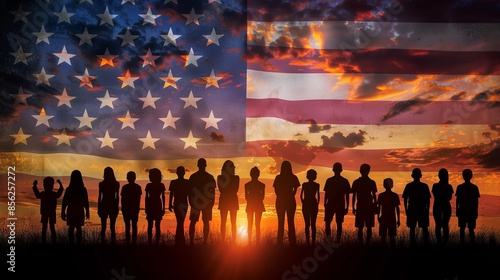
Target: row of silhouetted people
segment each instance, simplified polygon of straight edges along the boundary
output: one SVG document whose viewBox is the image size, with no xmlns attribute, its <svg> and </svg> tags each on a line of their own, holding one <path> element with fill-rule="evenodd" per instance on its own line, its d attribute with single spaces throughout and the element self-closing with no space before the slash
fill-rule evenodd
<svg viewBox="0 0 500 280">
<path fill-rule="evenodd" d="M 170 181 L 168 202 L 166 196 L 167 189 L 162 182 L 162 173 L 158 168 L 149 169 L 149 180 L 144 189 L 145 208 L 148 242 L 153 243 L 153 228 L 155 233 L 155 243 L 159 244 L 161 233 L 161 222 L 167 209 L 175 214 L 176 221 L 175 244 L 186 245 L 184 237 L 184 222 L 189 210 L 189 244 L 193 245 L 196 224 L 201 217 L 203 224 L 203 243 L 208 242 L 216 189 L 219 190 L 220 231 L 222 240 L 226 240 L 226 223 L 229 215 L 231 227 L 231 242 L 236 241 L 236 218 L 239 207 L 238 195 L 241 178 L 236 174 L 234 163 L 230 160 L 224 161 L 220 174 L 215 177 L 206 171 L 207 161 L 201 157 L 197 163 L 198 170 L 185 179 L 185 167 L 179 166 L 176 171 L 177 178 Z M 370 244 L 376 216 L 379 224 L 379 234 L 383 243 L 388 235 L 391 245 L 395 245 L 395 239 L 400 222 L 400 199 L 398 194 L 392 191 L 394 181 L 387 177 L 383 182 L 384 191 L 377 196 L 377 183 L 369 177 L 370 165 L 364 163 L 360 167 L 360 177 L 351 182 L 341 175 L 342 165 L 337 161 L 333 166 L 334 175 L 326 180 L 324 187 L 324 219 L 326 237 L 331 237 L 331 223 L 335 217 L 336 227 L 336 242 L 340 242 L 342 234 L 342 225 L 351 205 L 360 243 Z M 429 220 L 430 200 L 433 195 L 433 216 L 435 223 L 435 233 L 438 243 L 447 243 L 449 238 L 449 222 L 452 215 L 451 199 L 455 192 L 456 208 L 461 244 L 465 243 L 465 228 L 469 229 L 470 242 L 474 242 L 474 232 L 478 215 L 479 188 L 471 182 L 473 175 L 471 169 L 464 169 L 462 173 L 464 182 L 454 190 L 449 181 L 448 171 L 444 168 L 438 171 L 439 182 L 432 184 L 432 191 L 427 184 L 421 181 L 422 173 L 418 167 L 412 170 L 413 180 L 406 185 L 402 194 L 404 208 L 411 244 L 416 242 L 416 227 L 422 228 L 423 243 L 429 242 Z M 314 245 L 316 241 L 316 222 L 320 200 L 320 184 L 316 182 L 317 174 L 314 169 L 307 170 L 307 181 L 302 183 L 293 172 L 291 162 L 284 160 L 281 165 L 280 173 L 274 178 L 273 187 L 276 198 L 276 209 L 278 224 L 277 243 L 282 246 L 284 238 L 285 218 L 288 226 L 288 238 L 291 245 L 297 245 L 294 220 L 296 209 L 296 195 L 299 188 L 307 244 Z M 36 197 L 41 199 L 40 208 L 42 228 L 42 242 L 46 242 L 46 230 L 50 227 L 52 242 L 57 238 L 55 229 L 57 200 L 63 195 L 61 211 L 61 218 L 67 223 L 69 243 L 73 243 L 75 234 L 77 243 L 82 243 L 82 228 L 86 219 L 90 219 L 88 194 L 80 170 L 73 170 L 68 187 L 64 190 L 62 183 L 58 178 L 59 190 L 53 191 L 54 177 L 46 177 L 43 181 L 44 190 L 39 192 L 36 179 L 33 184 L 33 190 Z M 125 227 L 126 244 L 136 244 L 138 231 L 137 227 L 143 190 L 136 182 L 136 174 L 132 170 L 127 173 L 127 183 L 121 187 L 114 174 L 114 170 L 109 166 L 104 169 L 103 181 L 99 182 L 98 191 L 97 211 L 101 221 L 101 241 L 105 243 L 108 220 L 112 244 L 116 239 L 115 226 L 120 204 Z M 251 180 L 244 184 L 244 193 L 248 223 L 248 239 L 251 243 L 254 224 L 257 244 L 260 238 L 260 222 L 264 211 L 265 184 L 259 180 L 260 170 L 254 166 L 250 171 Z M 366 227 L 366 240 L 362 239 Z"/>
</svg>

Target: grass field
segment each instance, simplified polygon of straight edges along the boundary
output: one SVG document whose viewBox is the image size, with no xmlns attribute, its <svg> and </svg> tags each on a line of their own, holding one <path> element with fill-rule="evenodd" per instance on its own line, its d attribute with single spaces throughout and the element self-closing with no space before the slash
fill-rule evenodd
<svg viewBox="0 0 500 280">
<path fill-rule="evenodd" d="M 357 244 L 355 230 L 346 230 L 340 245 L 325 240 L 322 230 L 318 232 L 318 245 L 306 247 L 303 231 L 298 232 L 298 247 L 289 247 L 286 241 L 283 247 L 276 246 L 276 232 L 265 230 L 260 245 L 250 245 L 243 239 L 234 244 L 221 243 L 219 231 L 213 228 L 211 232 L 211 239 L 208 245 L 202 245 L 202 239 L 198 232 L 194 247 L 181 248 L 174 246 L 174 235 L 170 232 L 163 232 L 159 245 L 148 245 L 145 231 L 140 231 L 137 246 L 126 246 L 122 232 L 118 232 L 118 239 L 115 245 L 101 244 L 99 230 L 95 227 L 84 227 L 84 242 L 80 245 L 69 245 L 66 230 L 58 230 L 58 241 L 52 245 L 48 234 L 48 244 L 41 244 L 40 224 L 36 223 L 16 229 L 15 240 L 15 273 L 9 272 L 7 279 L 25 279 L 31 275 L 45 279 L 136 279 L 338 279 L 489 279 L 499 274 L 500 262 L 500 233 L 484 228 L 477 229 L 476 244 L 460 246 L 458 232 L 452 230 L 449 244 L 444 247 L 436 245 L 431 228 L 431 242 L 427 247 L 419 243 L 415 246 L 410 246 L 408 232 L 403 225 L 398 231 L 397 245 L 393 248 L 380 244 L 378 233 L 374 231 L 373 240 L 369 246 Z M 3 224 L 0 231 L 3 256 L 9 253 L 10 249 L 7 243 L 10 230 Z"/>
</svg>

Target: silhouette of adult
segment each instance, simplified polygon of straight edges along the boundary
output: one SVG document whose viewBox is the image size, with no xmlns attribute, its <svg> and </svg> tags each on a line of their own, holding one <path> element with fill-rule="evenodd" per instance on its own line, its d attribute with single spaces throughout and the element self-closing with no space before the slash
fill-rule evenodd
<svg viewBox="0 0 500 280">
<path fill-rule="evenodd" d="M 153 168 L 149 170 L 149 176 L 150 182 L 146 185 L 145 190 L 145 209 L 146 217 L 148 224 L 147 230 L 148 242 L 150 244 L 152 244 L 152 239 L 153 223 L 155 228 L 155 243 L 159 244 L 160 239 L 161 235 L 161 222 L 165 213 L 165 194 L 166 190 L 165 185 L 161 182 L 162 178 L 162 172 L 157 168 Z"/>
<path fill-rule="evenodd" d="M 407 184 L 404 189 L 402 196 L 404 201 L 404 206 L 407 218 L 407 226 L 409 227 L 410 235 L 410 243 L 415 246 L 416 240 L 416 233 L 415 231 L 417 226 L 422 229 L 422 237 L 424 244 L 428 244 L 429 238 L 429 233 L 428 229 L 429 225 L 429 210 L 431 194 L 428 185 L 425 183 L 421 182 L 422 173 L 420 168 L 414 168 L 411 175 L 413 179 L 413 181 Z"/>
<path fill-rule="evenodd" d="M 305 223 L 305 228 L 306 242 L 307 246 L 314 246 L 316 241 L 316 223 L 318 211 L 318 207 L 320 199 L 319 184 L 315 181 L 317 177 L 317 172 L 313 169 L 309 169 L 306 176 L 308 181 L 303 183 L 302 186 L 300 196 L 302 204 L 302 211 Z"/>
<path fill-rule="evenodd" d="M 210 222 L 212 219 L 212 211 L 214 204 L 215 192 L 216 184 L 214 176 L 206 171 L 207 163 L 206 159 L 200 158 L 197 163 L 198 170 L 190 176 L 189 181 L 191 192 L 189 200 L 191 205 L 190 216 L 190 225 L 189 229 L 190 245 L 194 245 L 194 237 L 196 224 L 199 220 L 201 213 L 203 224 L 203 243 L 205 246 L 208 242 L 210 227 Z"/>
<path fill-rule="evenodd" d="M 278 221 L 278 230 L 277 234 L 278 236 L 277 245 L 283 245 L 284 231 L 285 215 L 288 223 L 288 235 L 290 246 L 296 246 L 296 237 L 294 221 L 294 217 L 296 209 L 296 202 L 295 197 L 297 190 L 301 185 L 297 177 L 293 172 L 291 163 L 286 160 L 282 162 L 280 172 L 274 179 L 273 186 L 276 196 L 276 209 Z"/>
<path fill-rule="evenodd" d="M 263 201 L 265 197 L 265 184 L 257 179 L 260 177 L 260 171 L 258 167 L 253 167 L 250 171 L 251 180 L 245 184 L 245 198 L 247 202 L 246 210 L 248 223 L 248 239 L 250 243 L 252 240 L 252 229 L 255 216 L 256 238 L 256 244 L 259 244 L 261 234 L 260 229 L 260 225 L 262 214 L 265 210 L 264 202 Z"/>
<path fill-rule="evenodd" d="M 217 177 L 217 185 L 220 193 L 219 200 L 219 207 L 221 218 L 221 238 L 223 242 L 225 241 L 226 231 L 226 226 L 228 211 L 230 215 L 231 229 L 232 234 L 231 239 L 234 244 L 237 234 L 236 227 L 237 212 L 239 209 L 238 193 L 240 181 L 240 177 L 235 174 L 235 167 L 234 163 L 230 160 L 226 160 L 223 164 L 221 169 L 221 173 Z"/>
<path fill-rule="evenodd" d="M 41 193 L 37 188 L 38 181 L 34 180 L 32 189 L 36 198 L 40 199 L 40 209 L 42 228 L 42 243 L 45 244 L 46 242 L 46 236 L 48 225 L 50 228 L 52 243 L 55 243 L 56 239 L 56 232 L 55 228 L 56 220 L 56 215 L 57 201 L 61 196 L 64 189 L 60 180 L 56 179 L 60 186 L 56 192 L 53 191 L 54 181 L 54 177 L 45 177 L 43 180 L 43 185 L 44 189 Z"/>
<path fill-rule="evenodd" d="M 171 180 L 169 187 L 169 211 L 174 212 L 176 219 L 176 223 L 175 244 L 179 246 L 185 246 L 184 227 L 184 222 L 187 214 L 188 206 L 188 198 L 190 190 L 189 181 L 184 177 L 186 172 L 184 166 L 178 166 L 176 171 L 177 179 Z"/>
<path fill-rule="evenodd" d="M 376 197 L 377 189 L 375 181 L 369 177 L 370 170 L 371 166 L 365 163 L 360 165 L 360 171 L 361 177 L 360 177 L 353 181 L 352 188 L 353 197 L 352 198 L 352 210 L 355 217 L 355 226 L 358 230 L 357 236 L 359 244 L 363 244 L 363 230 L 366 226 L 366 245 L 370 243 L 372 235 L 372 227 L 374 227 L 376 210 L 377 208 L 377 199 Z"/>
<path fill-rule="evenodd" d="M 351 188 L 349 181 L 341 175 L 342 170 L 342 164 L 339 162 L 335 162 L 332 169 L 335 175 L 326 180 L 324 187 L 324 199 L 325 215 L 324 219 L 325 223 L 325 233 L 328 239 L 331 235 L 331 223 L 335 215 L 337 228 L 336 235 L 336 242 L 340 242 L 343 229 L 344 216 L 348 214 Z"/>
<path fill-rule="evenodd" d="M 142 195 L 142 191 L 141 186 L 135 183 L 136 177 L 136 173 L 133 171 L 129 171 L 127 174 L 127 179 L 128 183 L 123 186 L 121 190 L 121 203 L 122 215 L 124 220 L 125 226 L 126 244 L 130 244 L 132 238 L 132 244 L 135 245 L 137 240 L 138 228 L 137 228 L 139 212 L 140 212 L 140 200 Z"/>
<path fill-rule="evenodd" d="M 89 220 L 90 218 L 88 194 L 86 187 L 85 188 L 82 175 L 79 170 L 73 170 L 71 174 L 69 184 L 64 194 L 62 202 L 61 215 L 62 220 L 67 222 L 68 230 L 68 235 L 69 243 L 73 245 L 75 232 L 76 229 L 76 238 L 77 244 L 81 244 L 83 240 L 83 233 L 82 228 L 84 225 L 85 219 Z"/>
<path fill-rule="evenodd" d="M 98 210 L 98 215 L 101 221 L 101 229 L 100 233 L 101 237 L 101 242 L 104 243 L 106 239 L 106 234 L 107 220 L 109 217 L 109 224 L 111 236 L 111 242 L 115 244 L 116 238 L 115 226 L 119 210 L 119 191 L 120 185 L 115 176 L 114 171 L 110 166 L 106 166 L 104 170 L 103 179 L 98 186 L 98 202 L 97 206 Z"/>
<path fill-rule="evenodd" d="M 431 192 L 432 192 L 434 198 L 433 207 L 433 216 L 435 223 L 435 231 L 436 239 L 438 244 L 447 244 L 449 239 L 449 222 L 452 214 L 451 201 L 453 193 L 454 193 L 452 185 L 449 182 L 449 178 L 448 169 L 442 168 L 438 171 L 439 182 L 433 184 Z"/>
<path fill-rule="evenodd" d="M 463 245 L 465 244 L 465 228 L 467 227 L 469 231 L 469 238 L 471 244 L 475 244 L 475 233 L 476 223 L 478 216 L 478 209 L 480 194 L 478 186 L 472 183 L 471 180 L 473 176 L 473 173 L 471 169 L 465 169 L 462 171 L 462 175 L 464 182 L 458 185 L 456 191 L 456 214 L 458 218 L 458 223 L 460 235 L 460 244 Z"/>
<path fill-rule="evenodd" d="M 390 178 L 384 178 L 383 184 L 385 191 L 379 194 L 378 199 L 378 203 L 377 216 L 379 224 L 379 233 L 381 240 L 382 245 L 385 245 L 386 236 L 389 236 L 390 240 L 390 244 L 393 248 L 396 243 L 397 228 L 400 226 L 400 202 L 399 195 L 392 191 L 393 185 L 393 180 Z"/>
</svg>

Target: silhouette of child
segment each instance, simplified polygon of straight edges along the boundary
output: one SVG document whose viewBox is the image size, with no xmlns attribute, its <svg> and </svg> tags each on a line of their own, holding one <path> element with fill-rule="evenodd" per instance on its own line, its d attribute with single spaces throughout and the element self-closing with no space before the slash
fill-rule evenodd
<svg viewBox="0 0 500 280">
<path fill-rule="evenodd" d="M 414 168 L 411 175 L 414 180 L 406 185 L 402 195 L 404 202 L 404 206 L 407 218 L 407 225 L 409 228 L 411 245 L 415 245 L 416 239 L 416 234 L 415 230 L 417 225 L 422 229 L 424 244 L 428 244 L 429 237 L 429 233 L 428 229 L 429 225 L 429 210 L 431 194 L 428 185 L 420 181 L 422 174 L 421 170 L 418 168 Z"/>
<path fill-rule="evenodd" d="M 77 244 L 81 244 L 83 240 L 83 233 L 82 229 L 85 219 L 89 220 L 90 218 L 88 193 L 86 187 L 85 188 L 82 175 L 79 170 L 73 170 L 70 177 L 69 185 L 64 194 L 62 203 L 61 216 L 62 220 L 66 221 L 68 228 L 68 235 L 69 243 L 72 244 L 74 239 L 74 233 L 76 228 L 76 234 Z"/>
<path fill-rule="evenodd" d="M 342 169 L 342 164 L 339 162 L 335 162 L 332 169 L 335 175 L 326 180 L 324 187 L 324 200 L 325 214 L 324 218 L 325 224 L 325 233 L 327 238 L 330 238 L 331 234 L 331 223 L 335 215 L 337 228 L 336 237 L 336 242 L 339 243 L 342 235 L 344 218 L 348 213 L 349 202 L 350 198 L 351 188 L 349 181 L 341 175 Z"/>
<path fill-rule="evenodd" d="M 260 175 L 260 171 L 258 167 L 253 167 L 250 171 L 251 181 L 247 182 L 244 187 L 245 189 L 245 198 L 247 202 L 246 210 L 248 223 L 247 232 L 248 230 L 248 239 L 250 243 L 252 240 L 252 230 L 254 219 L 255 217 L 256 237 L 256 244 L 259 244 L 261 232 L 260 231 L 260 224 L 263 212 L 265 212 L 265 207 L 263 202 L 265 195 L 265 184 L 258 180 Z"/>
<path fill-rule="evenodd" d="M 160 170 L 156 168 L 149 169 L 149 175 L 150 183 L 147 184 L 145 188 L 145 207 L 146 217 L 148 224 L 147 232 L 149 245 L 152 243 L 152 239 L 153 223 L 155 227 L 155 238 L 156 244 L 159 244 L 161 233 L 161 221 L 165 213 L 165 193 L 166 189 L 163 183 L 161 182 L 162 178 L 162 174 Z"/>
<path fill-rule="evenodd" d="M 307 177 L 308 181 L 302 184 L 302 189 L 300 194 L 300 198 L 302 203 L 302 211 L 305 223 L 305 228 L 306 242 L 308 246 L 315 246 L 316 236 L 316 222 L 318 211 L 318 207 L 320 199 L 319 184 L 315 181 L 317 177 L 317 172 L 313 169 L 307 170 Z M 312 244 L 310 241 L 311 238 Z"/>
<path fill-rule="evenodd" d="M 188 204 L 188 198 L 190 190 L 190 186 L 188 180 L 184 178 L 185 172 L 185 168 L 182 166 L 178 166 L 176 172 L 178 178 L 171 181 L 169 187 L 169 210 L 170 212 L 174 211 L 177 223 L 176 228 L 175 241 L 176 245 L 185 246 L 184 226 L 184 222 L 187 214 Z"/>
<path fill-rule="evenodd" d="M 130 245 L 130 239 L 132 239 L 132 245 L 136 244 L 138 230 L 137 226 L 140 209 L 140 201 L 142 193 L 141 186 L 135 183 L 136 177 L 136 173 L 130 170 L 127 174 L 127 178 L 128 184 L 123 185 L 121 192 L 121 201 L 122 215 L 124 220 L 125 226 L 126 243 Z M 132 227 L 132 233 L 129 231 Z"/>
<path fill-rule="evenodd" d="M 463 245 L 465 244 L 465 228 L 467 227 L 469 230 L 469 235 L 470 243 L 473 244 L 475 243 L 475 234 L 476 222 L 478 215 L 478 206 L 479 202 L 480 194 L 478 186 L 472 183 L 471 180 L 473 176 L 473 173 L 471 169 L 463 169 L 462 176 L 464 180 L 464 183 L 458 185 L 456 191 L 456 214 L 458 218 L 458 223 L 460 234 L 460 244 Z"/>
<path fill-rule="evenodd" d="M 381 238 L 381 243 L 385 245 L 385 241 L 387 234 L 390 239 L 390 244 L 393 248 L 395 245 L 395 238 L 397 233 L 397 229 L 400 225 L 400 202 L 399 195 L 392 191 L 393 185 L 393 181 L 390 177 L 383 180 L 383 184 L 385 191 L 379 194 L 378 199 L 378 203 L 377 216 L 379 224 L 379 234 Z"/>
<path fill-rule="evenodd" d="M 116 179 L 114 174 L 114 170 L 109 166 L 104 169 L 103 181 L 99 182 L 98 189 L 98 214 L 101 220 L 101 242 L 104 243 L 106 238 L 106 234 L 107 220 L 109 217 L 111 237 L 111 242 L 115 243 L 116 238 L 115 227 L 117 217 L 119 210 L 119 190 L 120 184 Z"/>
<path fill-rule="evenodd" d="M 454 193 L 453 188 L 449 182 L 449 177 L 447 169 L 443 168 L 438 171 L 439 182 L 434 184 L 432 188 L 432 193 L 434 197 L 433 210 L 433 215 L 435 223 L 435 233 L 438 244 L 447 244 L 449 237 L 449 222 L 451 217 L 452 211 L 450 202 Z"/>
<path fill-rule="evenodd" d="M 217 177 L 217 185 L 220 193 L 219 202 L 219 207 L 221 218 L 221 237 L 223 242 L 225 241 L 226 225 L 227 217 L 229 212 L 230 218 L 232 235 L 230 240 L 234 243 L 236 239 L 237 232 L 236 231 L 236 226 L 237 212 L 239 209 L 238 193 L 240 180 L 239 176 L 235 174 L 235 167 L 234 163 L 230 160 L 226 160 L 223 165 L 221 169 L 221 173 Z"/>
<path fill-rule="evenodd" d="M 36 198 L 40 199 L 40 209 L 42 228 L 42 243 L 46 244 L 46 238 L 47 228 L 49 225 L 51 233 L 52 243 L 55 243 L 56 239 L 56 232 L 55 228 L 56 220 L 56 213 L 57 201 L 61 196 L 64 189 L 60 180 L 56 179 L 59 184 L 59 188 L 56 193 L 53 191 L 54 181 L 54 177 L 44 177 L 43 184 L 44 190 L 40 193 L 37 187 L 38 181 L 34 180 L 32 189 Z"/>
<path fill-rule="evenodd" d="M 363 228 L 366 227 L 366 244 L 369 245 L 372 235 L 372 227 L 374 227 L 377 201 L 376 198 L 377 189 L 375 181 L 369 177 L 370 170 L 371 166 L 365 163 L 360 166 L 360 171 L 361 177 L 353 181 L 352 188 L 353 197 L 352 198 L 352 210 L 355 217 L 355 225 L 358 229 L 358 233 L 357 235 L 359 244 L 363 242 Z"/>
</svg>

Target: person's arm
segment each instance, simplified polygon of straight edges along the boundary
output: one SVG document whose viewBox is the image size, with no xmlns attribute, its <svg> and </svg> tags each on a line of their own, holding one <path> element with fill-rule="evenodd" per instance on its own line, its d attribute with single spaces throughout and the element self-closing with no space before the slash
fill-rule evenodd
<svg viewBox="0 0 500 280">
<path fill-rule="evenodd" d="M 319 206 L 320 200 L 320 196 L 319 185 L 318 183 L 316 192 L 317 194 L 317 203 Z"/>
<path fill-rule="evenodd" d="M 59 180 L 61 179 L 57 179 L 57 184 L 58 182 L 59 186 L 57 193 L 57 198 L 60 198 L 63 193 L 64 189 L 64 188 L 61 181 Z"/>
<path fill-rule="evenodd" d="M 346 206 L 345 211 L 345 215 L 349 214 L 348 213 L 349 204 L 350 200 L 350 185 L 348 189 L 345 193 L 345 200 L 346 204 L 345 204 Z"/>
<path fill-rule="evenodd" d="M 85 203 L 86 219 L 89 220 L 90 218 L 89 204 L 88 193 L 86 189 L 85 190 L 85 196 L 84 194 Z"/>
<path fill-rule="evenodd" d="M 356 201 L 356 194 L 357 196 L 356 192 L 353 192 L 352 203 L 352 211 L 353 215 L 356 215 L 356 209 L 355 205 Z"/>
<path fill-rule="evenodd" d="M 300 199 L 303 204 L 304 201 L 304 186 L 302 186 L 300 194 Z"/>
<path fill-rule="evenodd" d="M 165 189 L 164 189 L 161 195 L 162 205 L 162 215 L 166 214 L 165 213 Z"/>
<path fill-rule="evenodd" d="M 171 213 L 173 209 L 173 203 L 174 191 L 172 187 L 172 181 L 171 181 L 169 189 L 169 205 L 168 209 Z"/>
<path fill-rule="evenodd" d="M 405 213 L 407 216 L 408 208 L 408 199 L 406 196 L 404 197 L 403 198 Z"/>
<path fill-rule="evenodd" d="M 400 225 L 400 209 L 399 205 L 396 205 L 396 209 L 397 223 L 397 227 L 401 226 Z"/>
<path fill-rule="evenodd" d="M 40 198 L 40 193 L 37 187 L 38 182 L 39 181 L 35 180 L 33 182 L 33 187 L 32 187 L 34 194 L 36 198 Z"/>
</svg>

